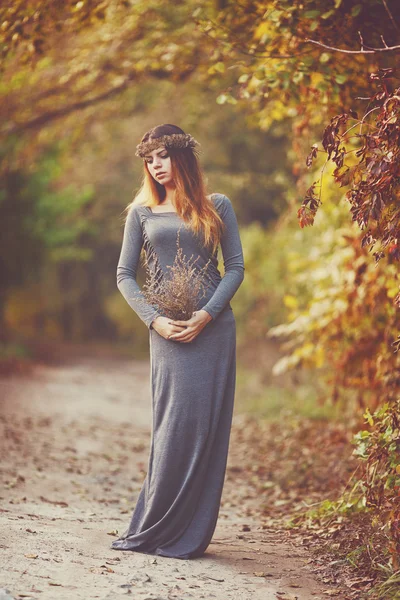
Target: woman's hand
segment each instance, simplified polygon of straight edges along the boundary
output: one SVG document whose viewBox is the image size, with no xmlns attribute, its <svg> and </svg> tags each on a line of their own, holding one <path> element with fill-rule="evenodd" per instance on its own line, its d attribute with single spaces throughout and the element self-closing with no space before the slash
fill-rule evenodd
<svg viewBox="0 0 400 600">
<path fill-rule="evenodd" d="M 169 336 L 169 339 L 181 342 L 190 342 L 197 337 L 197 336 L 212 318 L 210 314 L 206 311 L 201 309 L 201 310 L 194 312 L 191 318 L 185 321 L 175 320 L 169 320 L 173 327 L 180 326 L 184 326 L 184 330 L 173 334 Z"/>
<path fill-rule="evenodd" d="M 158 316 L 152 323 L 152 328 L 163 337 L 166 339 L 170 339 L 171 335 L 174 333 L 178 333 L 182 331 L 186 327 L 175 324 L 175 322 L 166 317 Z"/>
</svg>

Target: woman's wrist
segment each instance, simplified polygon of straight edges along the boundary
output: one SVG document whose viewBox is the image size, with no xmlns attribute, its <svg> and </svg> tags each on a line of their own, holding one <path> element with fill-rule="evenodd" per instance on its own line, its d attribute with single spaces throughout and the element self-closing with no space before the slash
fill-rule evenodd
<svg viewBox="0 0 400 600">
<path fill-rule="evenodd" d="M 207 317 L 207 322 L 209 322 L 214 319 L 212 317 L 206 310 L 202 309 L 198 311 L 196 312 L 199 313 L 203 313 L 201 314 Z"/>
<path fill-rule="evenodd" d="M 150 328 L 154 328 L 154 326 L 158 318 L 159 320 L 160 316 L 161 315 L 159 315 L 155 317 L 151 323 Z"/>
</svg>

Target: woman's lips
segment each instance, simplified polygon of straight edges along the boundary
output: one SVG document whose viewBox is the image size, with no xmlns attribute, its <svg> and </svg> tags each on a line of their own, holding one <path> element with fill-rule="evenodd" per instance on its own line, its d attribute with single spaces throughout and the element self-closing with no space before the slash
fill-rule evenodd
<svg viewBox="0 0 400 600">
<path fill-rule="evenodd" d="M 161 176 L 165 175 L 167 173 L 164 172 L 160 172 L 162 173 L 157 173 L 156 176 L 158 178 Z"/>
</svg>

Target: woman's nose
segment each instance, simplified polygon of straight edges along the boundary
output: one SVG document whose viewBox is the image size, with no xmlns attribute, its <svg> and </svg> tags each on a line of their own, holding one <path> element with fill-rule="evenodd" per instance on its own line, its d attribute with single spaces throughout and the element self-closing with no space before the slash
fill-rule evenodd
<svg viewBox="0 0 400 600">
<path fill-rule="evenodd" d="M 154 161 L 153 166 L 155 167 L 159 165 L 161 165 L 161 159 L 157 157 L 157 158 L 154 159 Z"/>
</svg>

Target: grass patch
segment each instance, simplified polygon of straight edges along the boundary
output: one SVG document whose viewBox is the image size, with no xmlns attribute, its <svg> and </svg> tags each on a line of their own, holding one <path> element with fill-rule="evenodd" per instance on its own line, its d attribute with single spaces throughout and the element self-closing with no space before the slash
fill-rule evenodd
<svg viewBox="0 0 400 600">
<path fill-rule="evenodd" d="M 341 403 L 335 404 L 328 400 L 321 400 L 329 396 L 328 390 L 317 389 L 315 382 L 311 385 L 305 381 L 299 380 L 296 384 L 289 382 L 276 384 L 259 372 L 239 367 L 237 373 L 237 386 L 235 398 L 236 412 L 265 419 L 272 422 L 279 421 L 290 416 L 301 417 L 307 419 L 325 421 L 343 421 L 349 419 L 350 409 Z"/>
<path fill-rule="evenodd" d="M 32 354 L 28 347 L 19 341 L 14 341 L 7 343 L 0 343 L 0 375 L 10 375 L 15 373 L 19 373 L 21 374 L 29 371 L 32 365 Z"/>
<path fill-rule="evenodd" d="M 5 343 L 0 343 L 0 360 L 7 360 L 11 358 L 24 359 L 31 358 L 31 353 L 29 349 L 23 344 L 18 342 L 12 342 L 7 344 Z"/>
</svg>

